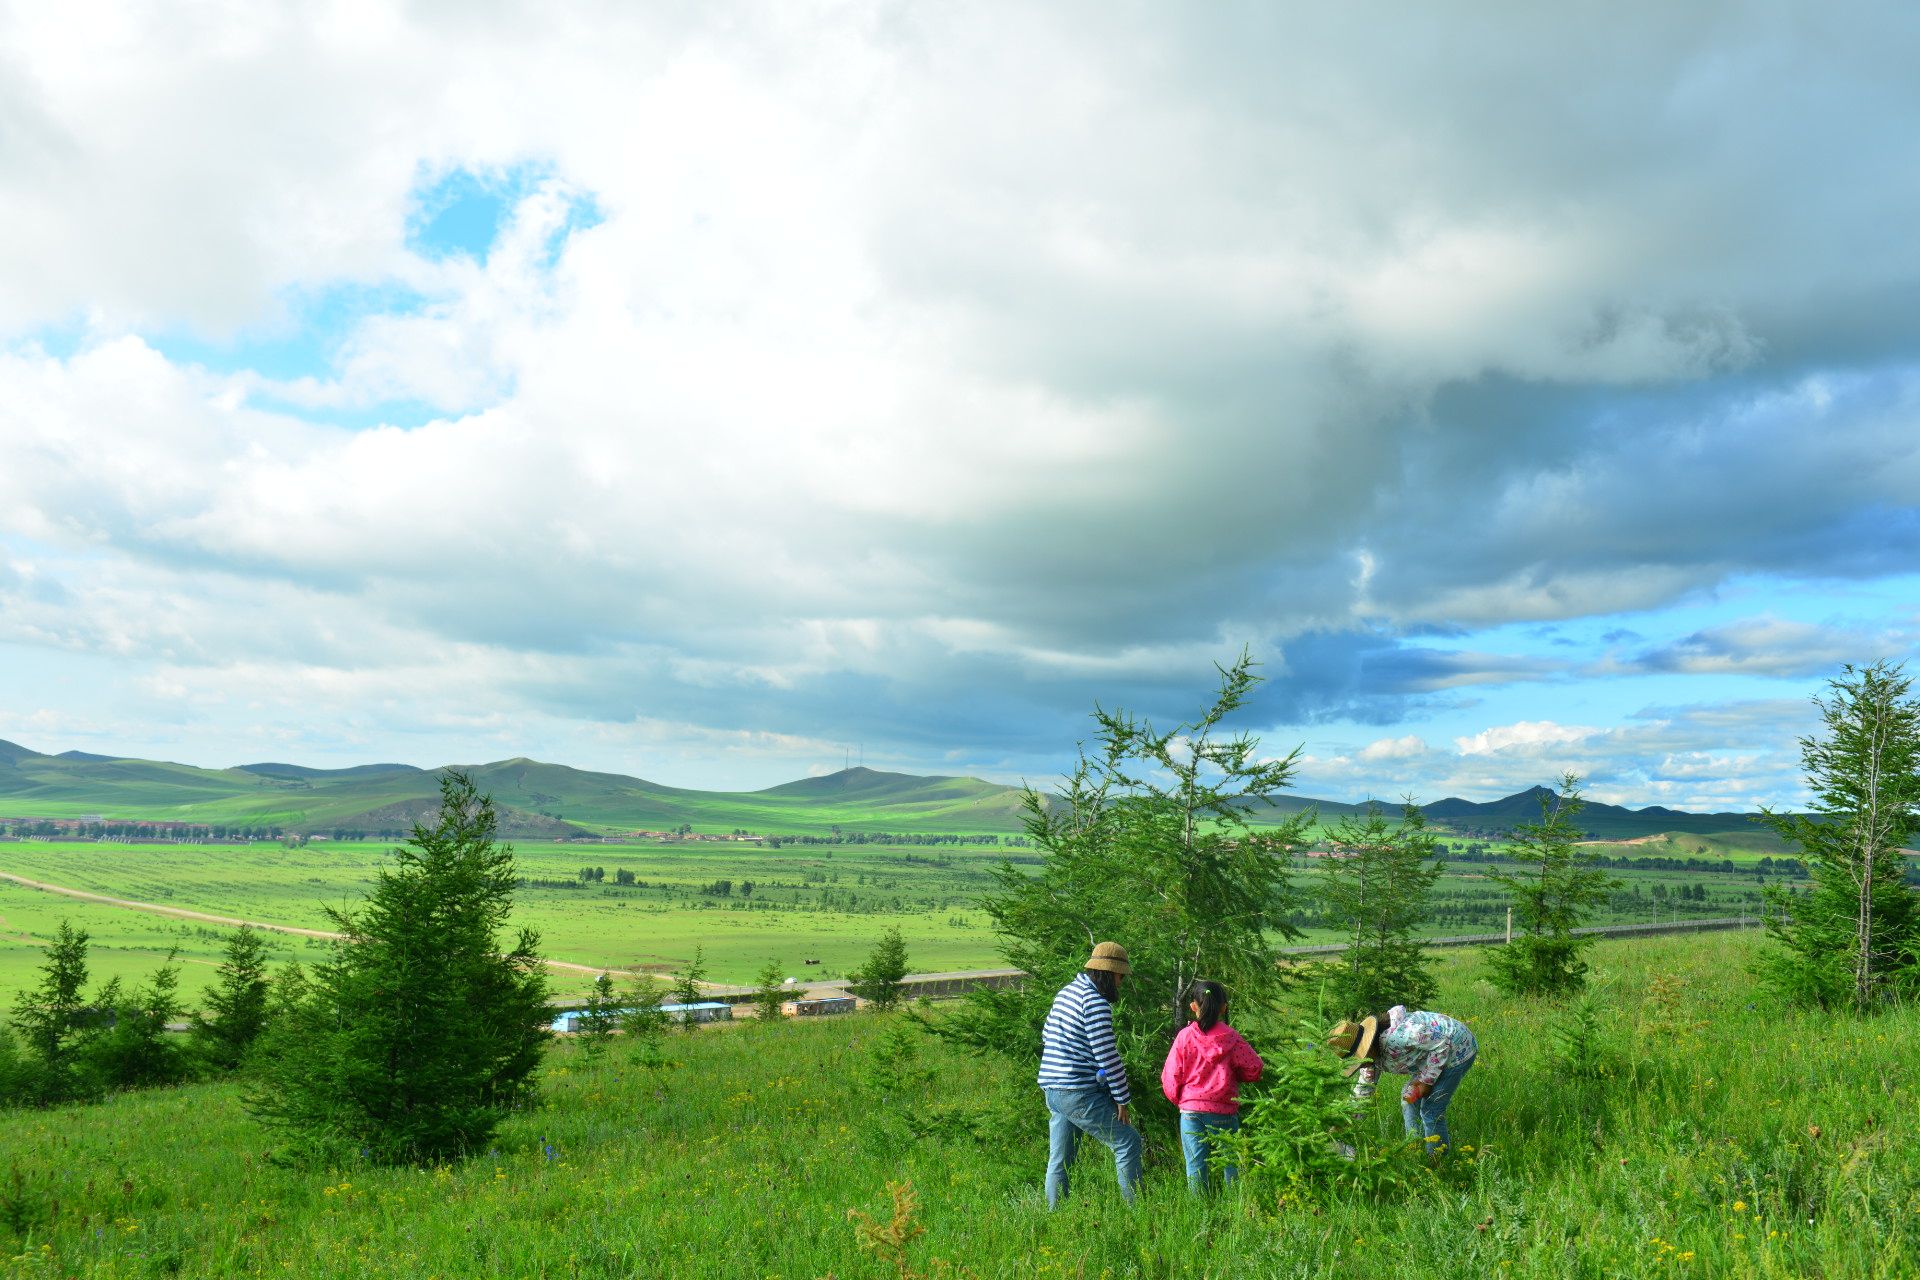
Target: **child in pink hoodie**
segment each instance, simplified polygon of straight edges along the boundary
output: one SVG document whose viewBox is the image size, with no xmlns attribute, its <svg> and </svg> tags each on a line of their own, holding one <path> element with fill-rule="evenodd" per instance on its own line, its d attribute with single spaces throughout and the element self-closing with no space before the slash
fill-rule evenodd
<svg viewBox="0 0 1920 1280">
<path fill-rule="evenodd" d="M 1210 1141 L 1214 1133 L 1239 1129 L 1238 1085 L 1260 1079 L 1264 1064 L 1244 1039 L 1226 1023 L 1227 991 L 1218 981 L 1200 981 L 1191 988 L 1189 1006 L 1195 1021 L 1183 1027 L 1175 1038 L 1162 1072 L 1163 1092 L 1181 1111 L 1181 1136 L 1190 1191 L 1199 1196 L 1206 1191 Z M 1222 1171 L 1226 1182 L 1234 1179 L 1235 1171 L 1230 1165 Z"/>
</svg>

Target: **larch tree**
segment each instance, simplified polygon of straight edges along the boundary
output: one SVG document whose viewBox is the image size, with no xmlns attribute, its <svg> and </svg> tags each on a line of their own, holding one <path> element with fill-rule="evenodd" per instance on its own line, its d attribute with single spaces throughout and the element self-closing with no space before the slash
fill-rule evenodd
<svg viewBox="0 0 1920 1280">
<path fill-rule="evenodd" d="M 1398 1003 L 1421 1009 L 1432 999 L 1436 987 L 1425 952 L 1415 933 L 1430 914 L 1429 894 L 1441 871 L 1436 842 L 1419 807 L 1408 800 L 1398 823 L 1390 823 L 1377 806 L 1369 805 L 1364 815 L 1347 815 L 1331 830 L 1329 855 L 1320 861 L 1320 898 L 1327 921 L 1344 932 L 1346 951 L 1328 968 L 1326 987 L 1332 1005 L 1344 1014 L 1365 1015 Z"/>
<path fill-rule="evenodd" d="M 356 1148 L 376 1163 L 422 1163 L 460 1158 L 484 1146 L 510 1110 L 529 1096 L 549 1033 L 548 987 L 531 929 L 505 938 L 516 880 L 511 847 L 498 843 L 494 808 L 464 772 L 448 771 L 440 780 L 441 803 L 433 825 L 417 825 L 358 912 L 329 911 L 343 937 L 305 981 L 285 988 L 294 1003 L 268 1041 L 261 1074 L 245 1100 L 255 1115 L 292 1138 L 296 1149 L 328 1156 Z"/>
<path fill-rule="evenodd" d="M 1517 825 L 1510 841 L 1514 870 L 1488 869 L 1487 878 L 1509 889 L 1517 935 L 1507 944 L 1489 949 L 1487 956 L 1495 984 L 1511 994 L 1559 996 L 1575 993 L 1585 986 L 1587 967 L 1581 953 L 1594 937 L 1574 932 L 1608 901 L 1620 883 L 1599 867 L 1597 855 L 1579 850 L 1576 818 L 1584 807 L 1577 775 L 1565 774 L 1556 792 L 1541 794 L 1541 821 Z"/>
<path fill-rule="evenodd" d="M 1193 720 L 1162 728 L 1124 711 L 1095 710 L 1096 735 L 1055 797 L 1027 789 L 1023 802 L 1026 835 L 1043 859 L 1038 875 L 1004 863 L 984 904 L 999 934 L 1004 959 L 1033 978 L 1017 990 L 971 992 L 961 1011 L 939 1022 L 945 1038 L 1027 1059 L 1038 1055 L 1040 1026 L 1055 991 L 1079 970 L 1097 941 L 1118 942 L 1128 949 L 1133 975 L 1121 986 L 1115 1033 L 1131 1074 L 1156 1072 L 1174 1033 L 1185 1020 L 1188 991 L 1197 978 L 1227 983 L 1238 1006 L 1270 1006 L 1293 976 L 1275 964 L 1274 945 L 1301 936 L 1287 918 L 1299 901 L 1291 880 L 1292 856 L 1305 841 L 1309 812 L 1279 820 L 1271 800 L 1291 783 L 1299 751 L 1277 758 L 1262 756 L 1258 739 L 1223 724 L 1247 704 L 1260 679 L 1245 652 L 1230 666 L 1218 667 L 1219 683 L 1211 702 Z"/>
<path fill-rule="evenodd" d="M 1778 991 L 1799 1002 L 1864 1010 L 1920 985 L 1920 900 L 1906 882 L 1907 860 L 1902 850 L 1920 824 L 1920 705 L 1901 666 L 1880 662 L 1860 669 L 1849 664 L 1829 685 L 1829 696 L 1817 699 L 1825 734 L 1800 739 L 1806 783 L 1814 798 L 1812 814 L 1766 812 L 1765 821 L 1804 850 L 1812 883 L 1802 895 L 1769 886 L 1767 932 L 1785 949 L 1761 960 L 1758 970 Z"/>
</svg>

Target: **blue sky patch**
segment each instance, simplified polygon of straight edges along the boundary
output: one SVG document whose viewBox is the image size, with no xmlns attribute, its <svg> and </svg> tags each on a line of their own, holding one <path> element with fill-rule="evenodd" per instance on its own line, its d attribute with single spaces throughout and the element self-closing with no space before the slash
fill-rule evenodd
<svg viewBox="0 0 1920 1280">
<path fill-rule="evenodd" d="M 312 290 L 292 290 L 282 295 L 283 315 L 277 323 L 246 329 L 224 340 L 183 331 L 148 335 L 146 341 L 174 363 L 196 365 L 222 375 L 247 371 L 284 382 L 306 377 L 323 380 L 333 376 L 335 359 L 343 343 L 361 322 L 374 315 L 404 315 L 418 311 L 428 301 L 416 291 L 393 284 L 372 285 L 353 283 Z"/>
<path fill-rule="evenodd" d="M 407 247 L 422 256 L 436 261 L 459 255 L 483 262 L 515 208 L 553 174 L 550 165 L 527 163 L 484 172 L 458 167 L 417 188 L 407 230 Z M 595 202 L 588 196 L 570 202 L 569 216 L 550 241 L 545 265 L 551 266 L 567 236 L 604 220 Z"/>
</svg>

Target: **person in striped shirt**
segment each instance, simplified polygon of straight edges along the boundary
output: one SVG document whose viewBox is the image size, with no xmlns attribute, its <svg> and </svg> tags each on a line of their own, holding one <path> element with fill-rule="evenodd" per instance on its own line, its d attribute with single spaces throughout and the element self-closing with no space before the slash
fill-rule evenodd
<svg viewBox="0 0 1920 1280">
<path fill-rule="evenodd" d="M 1113 1031 L 1113 1005 L 1130 966 L 1124 947 L 1109 941 L 1096 945 L 1082 972 L 1056 995 L 1042 1031 L 1042 1051 L 1038 1079 L 1050 1113 L 1050 1148 L 1045 1187 L 1049 1209 L 1068 1195 L 1069 1172 L 1081 1133 L 1093 1137 L 1113 1150 L 1120 1190 L 1130 1204 L 1140 1176 L 1142 1139 L 1130 1122 L 1130 1092 Z"/>
</svg>

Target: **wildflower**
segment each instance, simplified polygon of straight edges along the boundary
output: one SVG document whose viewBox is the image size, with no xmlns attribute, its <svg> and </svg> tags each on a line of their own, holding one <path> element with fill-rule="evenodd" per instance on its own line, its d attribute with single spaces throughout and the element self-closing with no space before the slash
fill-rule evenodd
<svg viewBox="0 0 1920 1280">
<path fill-rule="evenodd" d="M 1744 1213 L 1747 1207 L 1743 1200 L 1736 1199 L 1733 1203 L 1732 1208 L 1737 1213 Z"/>
</svg>

